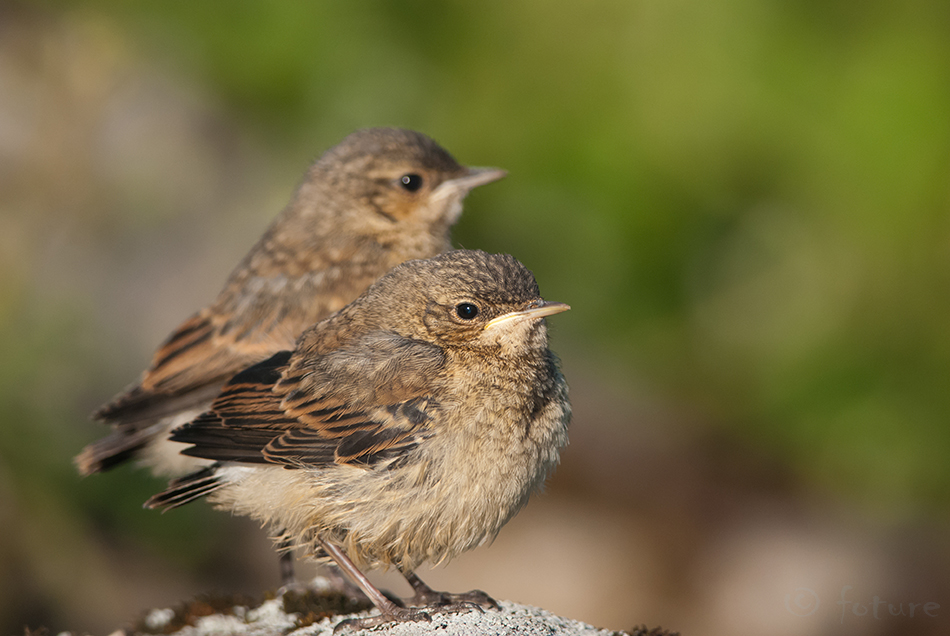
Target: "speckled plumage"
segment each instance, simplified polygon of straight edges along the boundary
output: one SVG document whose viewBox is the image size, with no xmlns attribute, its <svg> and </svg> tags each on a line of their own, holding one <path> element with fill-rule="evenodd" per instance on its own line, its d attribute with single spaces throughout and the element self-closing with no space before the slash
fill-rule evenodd
<svg viewBox="0 0 950 636">
<path fill-rule="evenodd" d="M 512 257 L 462 250 L 397 266 L 346 308 L 317 324 L 300 338 L 294 351 L 281 353 L 235 376 L 204 415 L 173 433 L 174 440 L 194 445 L 184 453 L 217 462 L 213 468 L 177 482 L 148 502 L 150 507 L 172 507 L 206 494 L 217 507 L 256 519 L 318 558 L 327 557 L 322 541 L 339 546 L 358 567 L 395 567 L 407 575 L 424 562 L 439 562 L 491 540 L 552 471 L 566 442 L 570 410 L 567 385 L 549 348 L 544 316 L 568 309 L 566 305 L 543 302 L 532 274 Z M 476 307 L 475 317 L 463 317 L 464 304 Z"/>
<path fill-rule="evenodd" d="M 216 300 L 183 323 L 156 352 L 151 364 L 140 380 L 93 414 L 114 427 L 110 435 L 87 446 L 75 461 L 82 475 L 102 471 L 133 457 L 151 465 L 156 474 L 180 475 L 203 463 L 178 454 L 179 445 L 166 442 L 169 430 L 201 414 L 231 375 L 281 350 L 289 348 L 306 328 L 350 302 L 390 268 L 407 260 L 430 257 L 451 248 L 449 232 L 461 213 L 462 200 L 471 188 L 500 178 L 504 171 L 462 167 L 443 149 L 422 133 L 398 129 L 376 128 L 354 132 L 313 164 L 290 202 L 230 276 Z"/>
</svg>

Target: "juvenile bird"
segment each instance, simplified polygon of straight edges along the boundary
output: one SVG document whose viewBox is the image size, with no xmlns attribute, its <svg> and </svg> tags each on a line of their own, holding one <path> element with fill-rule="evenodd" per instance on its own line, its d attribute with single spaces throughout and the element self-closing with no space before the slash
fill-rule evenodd
<svg viewBox="0 0 950 636">
<path fill-rule="evenodd" d="M 450 230 L 460 216 L 463 199 L 472 188 L 501 178 L 506 172 L 494 168 L 464 168 L 446 151 L 422 133 L 398 129 L 379 128 L 356 131 L 313 163 L 294 197 L 232 273 L 217 298 L 178 327 L 157 351 L 141 379 L 94 413 L 94 417 L 112 425 L 113 433 L 87 446 L 74 460 L 82 475 L 103 471 L 134 457 L 158 474 L 172 476 L 185 474 L 206 463 L 179 455 L 181 445 L 167 442 L 169 431 L 202 413 L 227 380 L 242 369 L 293 345 L 297 337 L 308 327 L 350 302 L 390 268 L 407 260 L 433 256 L 451 248 Z"/>
<path fill-rule="evenodd" d="M 333 560 L 374 602 L 381 614 L 356 623 L 361 627 L 401 620 L 429 620 L 425 607 L 456 610 L 477 605 L 495 606 L 485 593 L 449 594 L 432 591 L 412 572 L 425 561 L 437 563 L 492 540 L 552 471 L 566 440 L 570 411 L 567 385 L 549 348 L 545 317 L 569 309 L 566 304 L 543 301 L 533 274 L 513 257 L 459 249 L 428 260 L 412 260 L 393 269 L 351 304 L 303 333 L 294 350 L 280 352 L 232 377 L 206 413 L 172 433 L 172 440 L 190 445 L 183 454 L 216 462 L 212 466 L 177 480 L 145 504 L 152 508 L 172 508 L 206 495 L 217 508 L 254 518 L 270 528 L 276 539 L 302 547 L 316 560 Z M 360 568 L 396 567 L 414 588 L 415 596 L 400 607 L 367 581 Z"/>
</svg>

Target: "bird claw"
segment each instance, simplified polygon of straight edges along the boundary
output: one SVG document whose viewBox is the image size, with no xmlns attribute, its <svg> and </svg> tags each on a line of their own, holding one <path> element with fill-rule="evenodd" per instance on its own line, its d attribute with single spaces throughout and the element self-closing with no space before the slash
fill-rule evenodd
<svg viewBox="0 0 950 636">
<path fill-rule="evenodd" d="M 338 634 L 348 629 L 360 630 L 363 629 L 369 629 L 390 623 L 405 622 L 431 622 L 431 617 L 428 612 L 419 609 L 403 608 L 396 608 L 392 611 L 374 616 L 347 619 L 340 622 L 333 628 L 333 634 Z"/>
<path fill-rule="evenodd" d="M 410 606 L 431 608 L 440 611 L 462 611 L 476 609 L 482 611 L 486 609 L 499 610 L 500 606 L 494 599 L 481 590 L 472 590 L 465 593 L 451 593 L 445 592 L 419 593 L 407 602 Z"/>
<path fill-rule="evenodd" d="M 497 601 L 484 592 L 476 589 L 465 593 L 457 594 L 449 594 L 448 596 L 456 601 L 476 605 L 481 610 L 487 609 L 496 610 L 500 610 L 501 608 Z"/>
<path fill-rule="evenodd" d="M 477 611 L 484 614 L 484 608 L 479 604 L 469 601 L 459 601 L 455 602 L 449 602 L 426 606 L 435 613 L 460 613 L 472 611 Z"/>
</svg>

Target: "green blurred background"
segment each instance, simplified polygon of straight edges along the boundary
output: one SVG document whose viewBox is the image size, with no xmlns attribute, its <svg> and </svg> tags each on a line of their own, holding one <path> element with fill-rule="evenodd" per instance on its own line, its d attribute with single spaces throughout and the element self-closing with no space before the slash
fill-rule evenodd
<svg viewBox="0 0 950 636">
<path fill-rule="evenodd" d="M 0 2 L 0 631 L 19 635 L 25 626 L 106 634 L 152 607 L 168 606 L 202 591 L 260 593 L 279 584 L 269 545 L 253 524 L 196 505 L 164 516 L 140 507 L 163 484 L 131 468 L 80 480 L 70 458 L 105 430 L 86 415 L 136 378 L 165 334 L 215 295 L 228 273 L 286 202 L 310 161 L 357 127 L 395 125 L 425 131 L 466 164 L 504 166 L 510 177 L 473 193 L 454 237 L 460 246 L 514 254 L 535 272 L 544 295 L 574 308 L 550 323 L 576 403 L 571 443 L 549 488 L 503 531 L 498 541 L 427 575 L 431 583 L 459 590 L 475 587 L 615 630 L 646 622 L 691 634 L 937 634 L 950 632 L 950 171 L 950 5 L 943 0 L 790 2 L 673 0 L 567 2 L 199 2 L 181 1 Z M 849 600 L 944 604 L 936 616 L 874 618 L 835 604 L 847 584 Z"/>
</svg>

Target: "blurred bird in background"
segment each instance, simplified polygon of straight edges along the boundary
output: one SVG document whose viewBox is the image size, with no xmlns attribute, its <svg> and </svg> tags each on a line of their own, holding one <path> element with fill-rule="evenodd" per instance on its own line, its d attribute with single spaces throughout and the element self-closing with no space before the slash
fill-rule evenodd
<svg viewBox="0 0 950 636">
<path fill-rule="evenodd" d="M 141 379 L 95 412 L 94 417 L 113 426 L 113 433 L 87 446 L 75 459 L 80 474 L 98 473 L 133 458 L 151 467 L 155 475 L 178 476 L 195 468 L 199 461 L 177 454 L 181 446 L 167 441 L 169 431 L 201 414 L 231 375 L 282 350 L 292 348 L 297 337 L 309 326 L 350 302 L 390 268 L 407 260 L 433 256 L 451 248 L 450 233 L 461 213 L 463 199 L 473 187 L 500 179 L 506 172 L 492 168 L 465 168 L 430 138 L 418 132 L 378 127 L 354 132 L 314 163 L 291 201 L 230 276 L 216 300 L 180 325 L 157 351 Z"/>
</svg>

